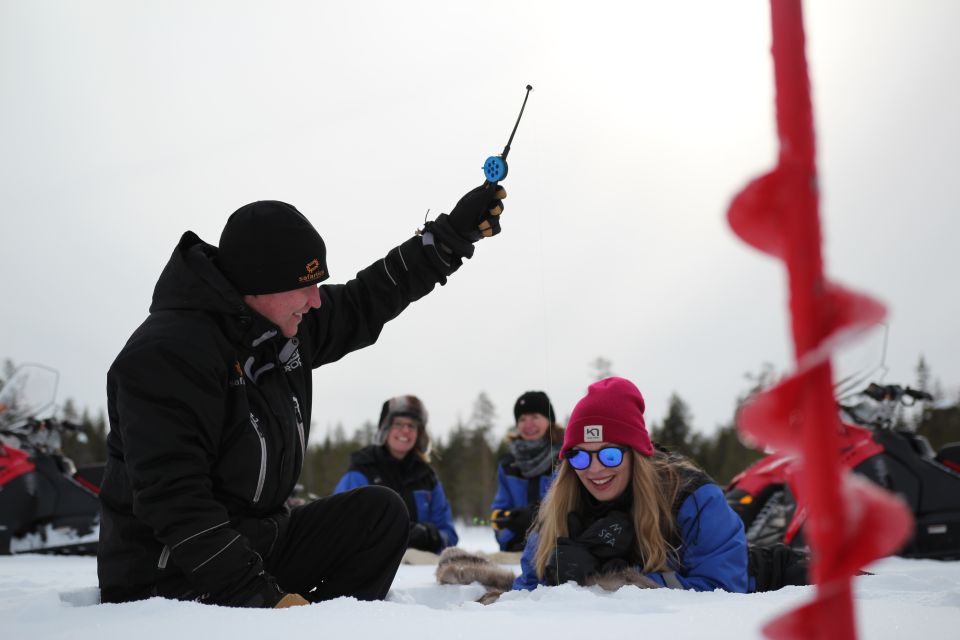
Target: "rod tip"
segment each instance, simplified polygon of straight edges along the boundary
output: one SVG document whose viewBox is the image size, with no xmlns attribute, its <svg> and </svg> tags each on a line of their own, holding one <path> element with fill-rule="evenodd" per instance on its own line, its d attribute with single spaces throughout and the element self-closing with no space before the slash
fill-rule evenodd
<svg viewBox="0 0 960 640">
<path fill-rule="evenodd" d="M 528 91 L 532 91 L 533 89 L 532 85 L 528 85 L 530 84 L 526 85 L 526 90 Z"/>
</svg>

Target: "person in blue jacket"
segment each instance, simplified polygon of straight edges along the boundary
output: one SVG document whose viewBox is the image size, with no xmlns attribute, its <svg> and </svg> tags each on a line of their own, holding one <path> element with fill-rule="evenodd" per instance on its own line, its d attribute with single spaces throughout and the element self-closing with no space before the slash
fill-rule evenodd
<svg viewBox="0 0 960 640">
<path fill-rule="evenodd" d="M 748 552 L 742 521 L 728 505 L 720 488 L 702 471 L 686 459 L 654 448 L 644 424 L 645 401 L 636 386 L 624 378 L 611 377 L 592 384 L 573 410 L 561 451 L 562 465 L 541 507 L 521 560 L 522 574 L 516 579 L 512 588 L 532 590 L 539 585 L 556 585 L 570 581 L 588 585 L 609 574 L 641 573 L 639 581 L 662 587 L 702 591 L 721 590 L 744 593 L 748 590 Z"/>
<path fill-rule="evenodd" d="M 491 523 L 501 551 L 521 551 L 524 547 L 527 532 L 536 516 L 538 508 L 552 481 L 555 473 L 555 464 L 563 439 L 563 429 L 555 420 L 555 412 L 547 394 L 542 391 L 527 391 L 518 398 L 514 407 L 516 427 L 506 435 L 507 452 L 502 456 L 498 464 L 497 491 L 491 506 Z"/>
<path fill-rule="evenodd" d="M 335 487 L 334 494 L 369 485 L 380 485 L 393 489 L 404 499 L 410 516 L 410 525 L 408 547 L 436 553 L 447 547 L 457 545 L 458 537 L 453 524 L 452 511 L 436 473 L 430 465 L 430 439 L 427 429 L 428 414 L 420 399 L 410 394 L 388 399 L 382 406 L 376 443 L 351 454 L 350 467 Z"/>
</svg>

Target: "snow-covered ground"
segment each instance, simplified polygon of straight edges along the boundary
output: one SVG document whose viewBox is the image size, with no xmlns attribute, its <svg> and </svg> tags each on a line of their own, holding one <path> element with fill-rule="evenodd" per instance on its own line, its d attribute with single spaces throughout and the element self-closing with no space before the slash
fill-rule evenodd
<svg viewBox="0 0 960 640">
<path fill-rule="evenodd" d="M 493 605 L 485 606 L 472 602 L 484 592 L 479 586 L 440 586 L 435 582 L 433 566 L 402 566 L 387 601 L 370 603 L 344 598 L 311 606 L 284 610 L 239 610 L 157 599 L 120 605 L 96 605 L 96 562 L 92 557 L 0 556 L 0 626 L 6 639 L 64 638 L 69 640 L 119 638 L 152 639 L 227 638 L 231 640 L 297 638 L 323 640 L 345 638 L 387 638 L 391 640 L 552 638 L 643 637 L 653 635 L 715 640 L 759 638 L 763 622 L 811 597 L 812 587 L 792 587 L 766 594 L 699 593 L 628 588 L 615 593 L 572 586 L 508 593 Z M 861 639 L 957 638 L 960 633 L 960 563 L 888 558 L 870 567 L 877 575 L 856 578 L 854 591 Z M 460 527 L 462 548 L 479 551 L 495 551 L 493 538 L 488 528 Z"/>
</svg>

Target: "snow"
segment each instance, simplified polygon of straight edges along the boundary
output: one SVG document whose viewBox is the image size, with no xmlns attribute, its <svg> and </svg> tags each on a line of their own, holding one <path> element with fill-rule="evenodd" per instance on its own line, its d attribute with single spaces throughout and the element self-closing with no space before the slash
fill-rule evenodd
<svg viewBox="0 0 960 640">
<path fill-rule="evenodd" d="M 97 604 L 95 558 L 23 555 L 0 557 L 0 615 L 5 638 L 68 638 L 72 640 L 134 637 L 138 640 L 228 637 L 232 640 L 261 640 L 266 632 L 272 637 L 339 638 L 383 638 L 386 631 L 391 640 L 532 638 L 589 638 L 597 634 L 635 636 L 665 632 L 672 638 L 746 639 L 762 637 L 759 628 L 774 616 L 810 599 L 813 587 L 790 587 L 768 594 L 703 593 L 625 588 L 615 593 L 569 585 L 506 594 L 494 605 L 482 606 L 473 601 L 483 593 L 481 586 L 441 586 L 435 582 L 433 566 L 402 565 L 386 602 L 361 602 L 347 598 L 281 611 L 232 609 L 156 599 L 126 604 Z M 860 638 L 873 640 L 912 637 L 955 637 L 960 626 L 960 562 L 887 558 L 869 568 L 876 575 L 855 578 L 855 597 Z M 495 544 L 488 528 L 460 527 L 462 548 L 477 551 L 495 551 Z"/>
</svg>

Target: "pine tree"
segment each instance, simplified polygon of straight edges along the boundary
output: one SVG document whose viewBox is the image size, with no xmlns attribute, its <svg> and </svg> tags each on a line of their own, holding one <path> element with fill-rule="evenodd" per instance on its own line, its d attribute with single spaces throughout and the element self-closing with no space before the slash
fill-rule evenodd
<svg viewBox="0 0 960 640">
<path fill-rule="evenodd" d="M 490 438 L 494 437 L 493 431 L 497 416 L 495 407 L 488 395 L 484 392 L 480 392 L 475 400 L 469 424 L 473 430 L 483 432 L 484 436 Z"/>
<path fill-rule="evenodd" d="M 601 356 L 599 356 L 589 363 L 592 371 L 591 375 L 592 381 L 598 381 L 615 375 L 612 370 L 612 362 Z"/>
<path fill-rule="evenodd" d="M 676 393 L 672 393 L 669 400 L 667 414 L 659 425 L 654 424 L 650 431 L 651 439 L 658 444 L 672 451 L 694 458 L 700 453 L 696 450 L 702 447 L 701 438 L 695 436 L 692 429 L 690 412 L 688 406 Z"/>
<path fill-rule="evenodd" d="M 363 424 L 359 430 L 357 436 L 363 445 L 375 443 L 378 429 L 378 426 L 368 419 Z"/>
<path fill-rule="evenodd" d="M 930 371 L 923 355 L 921 353 L 916 369 L 917 390 L 929 393 L 931 392 L 930 385 Z"/>
<path fill-rule="evenodd" d="M 434 463 L 455 516 L 467 521 L 484 520 L 489 516 L 490 505 L 496 490 L 496 473 L 497 459 L 493 432 L 496 419 L 496 410 L 488 395 L 481 391 L 474 403 L 470 419 L 465 426 L 462 422 L 457 424 L 450 434 L 448 441 L 442 445 L 442 456 Z"/>
<path fill-rule="evenodd" d="M 733 423 L 719 428 L 713 436 L 705 441 L 700 453 L 696 460 L 713 479 L 722 486 L 728 484 L 734 476 L 765 455 L 761 452 L 744 444 Z"/>
<path fill-rule="evenodd" d="M 447 498 L 456 517 L 462 516 L 465 502 L 469 487 L 469 469 L 471 454 L 468 443 L 469 432 L 462 422 L 458 422 L 450 434 L 446 444 L 441 444 L 442 456 L 435 461 L 434 466 L 443 485 Z"/>
<path fill-rule="evenodd" d="M 772 386 L 776 381 L 776 371 L 771 363 L 763 363 L 757 373 L 748 373 L 743 376 L 749 383 L 748 388 L 737 396 L 735 405 L 734 418 L 731 423 L 720 427 L 712 437 L 702 441 L 697 460 L 708 474 L 721 485 L 727 484 L 734 476 L 765 455 L 764 452 L 745 440 L 736 427 L 736 417 L 742 406 L 760 392 Z"/>
<path fill-rule="evenodd" d="M 349 439 L 342 424 L 337 422 L 331 433 L 327 433 L 319 444 L 311 444 L 307 448 L 303 467 L 299 481 L 303 486 L 307 493 L 319 496 L 331 495 L 336 485 L 349 468 L 350 454 L 368 443 L 367 429 L 366 425 L 356 430 Z M 316 435 L 317 431 L 312 429 L 311 435 Z"/>
<path fill-rule="evenodd" d="M 941 407 L 925 407 L 916 429 L 917 433 L 926 437 L 934 449 L 938 450 L 946 444 L 960 442 L 960 403 L 951 406 Z"/>
<path fill-rule="evenodd" d="M 78 420 L 75 403 L 71 399 L 67 399 L 64 404 L 61 413 L 63 421 L 74 426 L 77 430 L 65 432 L 61 440 L 61 449 L 78 467 L 103 464 L 106 460 L 107 454 L 106 440 L 107 436 L 107 420 L 103 410 L 99 411 L 96 418 L 91 418 L 89 410 L 85 408 L 81 413 Z"/>
<path fill-rule="evenodd" d="M 2 374 L 0 374 L 0 389 L 6 381 L 10 379 L 16 369 L 16 367 L 12 359 L 8 358 L 4 359 Z"/>
</svg>

